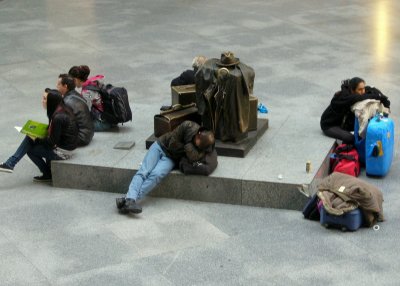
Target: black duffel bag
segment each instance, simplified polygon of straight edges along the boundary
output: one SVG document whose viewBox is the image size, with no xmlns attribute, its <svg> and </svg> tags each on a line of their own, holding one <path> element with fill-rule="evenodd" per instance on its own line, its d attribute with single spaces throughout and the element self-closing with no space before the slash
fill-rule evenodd
<svg viewBox="0 0 400 286">
<path fill-rule="evenodd" d="M 207 153 L 203 159 L 199 161 L 193 162 L 189 162 L 189 160 L 185 157 L 182 158 L 179 163 L 179 168 L 183 173 L 187 175 L 191 174 L 196 175 L 202 175 L 207 176 L 211 174 L 216 168 L 218 164 L 217 157 L 217 153 L 215 149 L 214 148 L 211 152 Z"/>
</svg>

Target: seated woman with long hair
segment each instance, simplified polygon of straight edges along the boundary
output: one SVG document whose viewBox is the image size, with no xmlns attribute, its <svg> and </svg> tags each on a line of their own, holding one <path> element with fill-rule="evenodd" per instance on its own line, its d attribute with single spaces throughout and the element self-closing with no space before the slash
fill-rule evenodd
<svg viewBox="0 0 400 286">
<path fill-rule="evenodd" d="M 80 65 L 71 67 L 68 73 L 75 81 L 76 89 L 82 96 L 86 101 L 92 117 L 94 125 L 94 129 L 96 132 L 101 131 L 105 131 L 115 126 L 116 125 L 111 123 L 107 120 L 107 116 L 104 112 L 104 105 L 100 93 L 96 91 L 89 88 L 91 86 L 100 87 L 104 87 L 104 75 L 99 75 L 93 76 L 89 78 L 90 68 L 86 65 Z"/>
<path fill-rule="evenodd" d="M 14 168 L 19 161 L 27 154 L 28 156 L 39 169 L 43 175 L 34 177 L 34 181 L 52 181 L 51 164 L 51 160 L 61 160 L 68 159 L 71 155 L 71 151 L 77 147 L 78 141 L 78 128 L 72 111 L 63 102 L 61 94 L 56 90 L 46 89 L 42 98 L 42 105 L 47 111 L 48 123 L 48 135 L 44 138 L 35 138 L 26 136 L 15 153 L 5 162 L 0 165 L 0 171 L 12 173 Z"/>
<path fill-rule="evenodd" d="M 350 144 L 354 144 L 354 135 L 350 132 L 354 130 L 355 115 L 351 110 L 352 105 L 362 100 L 371 99 L 379 100 L 385 107 L 390 108 L 390 102 L 386 96 L 381 93 L 378 89 L 366 85 L 364 80 L 358 77 L 355 77 L 351 79 L 342 81 L 341 90 L 335 93 L 329 105 L 321 116 L 320 125 L 323 132 L 326 136 L 337 139 L 342 140 L 343 143 Z"/>
</svg>

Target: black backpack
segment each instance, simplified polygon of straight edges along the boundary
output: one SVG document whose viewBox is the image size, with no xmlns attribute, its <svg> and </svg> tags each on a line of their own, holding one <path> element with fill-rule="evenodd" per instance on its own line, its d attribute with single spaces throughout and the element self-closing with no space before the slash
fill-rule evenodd
<svg viewBox="0 0 400 286">
<path fill-rule="evenodd" d="M 129 103 L 127 90 L 123 87 L 115 87 L 110 84 L 106 84 L 108 85 L 100 87 L 96 86 L 87 86 L 86 89 L 96 91 L 100 93 L 104 106 L 104 111 L 102 114 L 102 119 L 112 124 L 123 123 L 128 121 L 132 121 L 132 114 L 131 109 Z"/>
</svg>

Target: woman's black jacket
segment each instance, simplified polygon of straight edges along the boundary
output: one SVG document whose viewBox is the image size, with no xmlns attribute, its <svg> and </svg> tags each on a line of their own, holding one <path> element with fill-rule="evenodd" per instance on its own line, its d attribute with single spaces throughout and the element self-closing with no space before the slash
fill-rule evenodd
<svg viewBox="0 0 400 286">
<path fill-rule="evenodd" d="M 331 101 L 330 105 L 326 108 L 321 117 L 320 124 L 322 130 L 326 130 L 332 127 L 336 126 L 341 127 L 348 131 L 354 131 L 354 119 L 355 121 L 354 113 L 351 112 L 351 106 L 356 103 L 363 100 L 368 99 L 374 99 L 379 100 L 383 103 L 385 107 L 390 108 L 390 102 L 386 96 L 382 94 L 379 90 L 373 87 L 366 86 L 366 91 L 364 95 L 353 94 L 350 92 L 350 88 L 346 85 L 342 85 L 341 90 L 335 93 Z"/>
</svg>

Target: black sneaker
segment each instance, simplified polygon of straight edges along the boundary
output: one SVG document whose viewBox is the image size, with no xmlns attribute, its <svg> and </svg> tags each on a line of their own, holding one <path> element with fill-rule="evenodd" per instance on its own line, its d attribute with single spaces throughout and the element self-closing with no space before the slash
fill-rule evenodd
<svg viewBox="0 0 400 286">
<path fill-rule="evenodd" d="M 120 208 L 120 212 L 124 214 L 131 213 L 138 214 L 142 212 L 142 207 L 136 203 L 136 201 L 132 199 L 126 198 L 125 200 L 125 204 Z"/>
<path fill-rule="evenodd" d="M 116 205 L 119 210 L 125 205 L 125 199 L 126 201 L 125 197 L 120 197 L 122 198 L 116 198 Z"/>
<path fill-rule="evenodd" d="M 43 175 L 41 176 L 35 176 L 33 179 L 34 182 L 52 182 L 52 176 L 50 175 Z"/>
<path fill-rule="evenodd" d="M 4 163 L 1 163 L 0 166 L 0 171 L 4 172 L 13 173 L 13 168 L 10 167 Z"/>
</svg>

